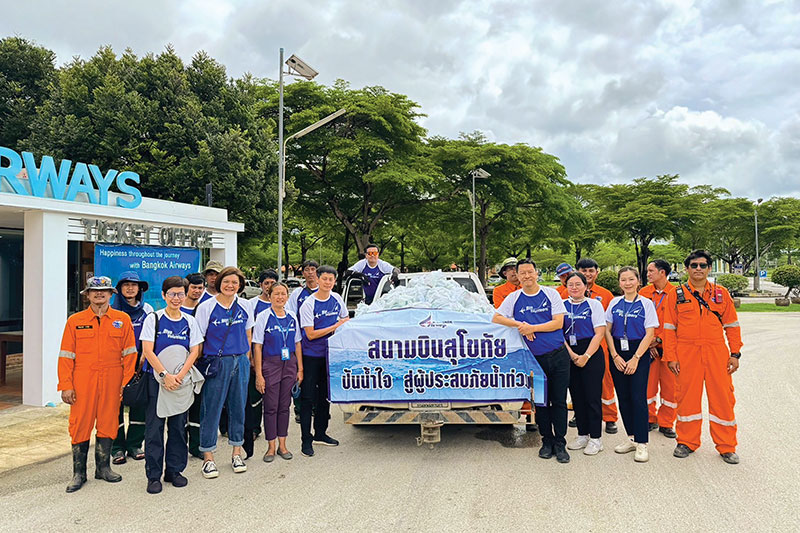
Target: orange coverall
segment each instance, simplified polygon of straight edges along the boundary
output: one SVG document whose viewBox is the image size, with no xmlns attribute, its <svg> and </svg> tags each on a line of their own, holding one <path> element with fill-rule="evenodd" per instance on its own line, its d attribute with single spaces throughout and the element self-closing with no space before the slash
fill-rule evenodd
<svg viewBox="0 0 800 533">
<path fill-rule="evenodd" d="M 663 357 L 652 360 L 649 372 L 647 394 L 647 398 L 650 422 L 657 422 L 660 427 L 672 428 L 675 422 L 677 404 L 675 398 L 675 376 L 669 369 Z M 665 303 L 667 295 L 675 290 L 675 286 L 668 282 L 663 291 L 659 291 L 651 284 L 644 287 L 639 291 L 640 295 L 651 300 L 655 306 L 660 325 L 655 330 L 655 336 L 662 339 L 662 344 L 656 347 L 661 348 L 663 356 L 663 346 L 664 332 L 663 328 Z M 656 404 L 659 393 L 659 387 L 661 404 L 659 409 Z"/>
<path fill-rule="evenodd" d="M 68 317 L 63 334 L 58 363 L 58 391 L 75 390 L 75 401 L 70 409 L 69 430 L 73 444 L 89 441 L 95 424 L 98 437 L 116 438 L 118 428 L 118 418 L 122 388 L 134 374 L 137 354 L 133 329 L 130 318 L 127 314 L 109 307 L 103 317 L 97 317 L 90 307 Z"/>
<path fill-rule="evenodd" d="M 610 364 L 614 364 L 610 361 L 610 354 L 605 339 L 601 339 L 601 344 L 606 356 L 606 363 L 601 395 L 602 409 L 602 417 L 604 422 L 616 422 L 618 417 L 613 381 L 610 371 Z M 589 297 L 595 299 L 599 298 L 605 311 L 613 298 L 613 294 L 608 290 L 601 286 L 594 284 L 589 291 Z"/>
<path fill-rule="evenodd" d="M 734 412 L 735 399 L 732 378 L 727 369 L 731 353 L 739 352 L 742 346 L 740 327 L 732 299 L 725 288 L 715 284 L 707 283 L 701 295 L 712 310 L 721 314 L 721 321 L 700 304 L 684 283 L 685 303 L 677 303 L 678 294 L 675 290 L 668 295 L 664 304 L 664 361 L 679 361 L 680 371 L 676 379 L 677 405 L 676 441 L 694 450 L 700 446 L 702 422 L 702 398 L 704 381 L 708 400 L 710 432 L 719 454 L 735 452 L 737 427 Z"/>
<path fill-rule="evenodd" d="M 562 298 L 563 299 L 567 299 L 569 295 L 566 286 L 562 284 L 557 286 L 556 289 L 559 294 Z"/>
<path fill-rule="evenodd" d="M 506 282 L 494 288 L 492 295 L 493 300 L 493 304 L 495 308 L 499 308 L 503 301 L 508 295 L 517 290 L 520 289 L 520 285 L 515 285 L 507 281 Z"/>
</svg>

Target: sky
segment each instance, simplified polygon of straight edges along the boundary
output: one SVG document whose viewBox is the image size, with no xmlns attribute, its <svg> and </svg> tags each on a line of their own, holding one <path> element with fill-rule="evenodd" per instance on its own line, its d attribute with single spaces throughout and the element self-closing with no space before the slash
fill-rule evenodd
<svg viewBox="0 0 800 533">
<path fill-rule="evenodd" d="M 277 80 L 280 48 L 303 59 L 321 74 L 314 80 L 327 85 L 341 77 L 355 88 L 376 85 L 410 96 L 427 116 L 420 121 L 430 134 L 454 138 L 461 132 L 482 131 L 493 143 L 529 143 L 559 157 L 572 181 L 586 183 L 617 183 L 664 174 L 680 174 L 682 182 L 725 187 L 732 195 L 753 198 L 800 194 L 800 0 L 708 0 L 523 1 L 435 0 L 252 0 L 140 0 L 136 2 L 61 0 L 4 1 L 0 36 L 20 35 L 56 52 L 59 66 L 77 56 L 89 58 L 104 44 L 120 53 L 130 47 L 136 54 L 159 53 L 170 43 L 186 61 L 201 49 L 226 66 L 229 76 L 253 75 Z"/>
</svg>

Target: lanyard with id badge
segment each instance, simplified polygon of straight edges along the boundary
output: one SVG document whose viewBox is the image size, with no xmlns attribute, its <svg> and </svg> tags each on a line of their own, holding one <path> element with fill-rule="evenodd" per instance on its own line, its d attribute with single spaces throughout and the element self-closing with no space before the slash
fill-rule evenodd
<svg viewBox="0 0 800 533">
<path fill-rule="evenodd" d="M 629 310 L 633 307 L 638 299 L 638 294 L 632 303 L 630 307 L 626 307 L 627 301 L 623 299 L 624 326 L 623 329 L 623 336 L 620 340 L 620 349 L 623 351 L 629 351 L 629 341 L 627 337 L 627 328 L 628 314 Z"/>
<path fill-rule="evenodd" d="M 280 320 L 275 314 L 276 321 L 278 328 L 281 333 L 283 340 L 283 345 L 281 349 L 281 360 L 286 361 L 290 360 L 290 351 L 288 347 L 288 341 L 289 327 L 282 327 Z M 288 315 L 287 317 L 286 317 L 288 322 Z"/>
<path fill-rule="evenodd" d="M 570 346 L 577 346 L 577 340 L 574 328 L 575 328 L 575 315 L 574 313 L 575 307 L 572 301 L 570 299 L 570 317 L 571 323 L 567 330 L 568 337 L 568 341 Z"/>
</svg>

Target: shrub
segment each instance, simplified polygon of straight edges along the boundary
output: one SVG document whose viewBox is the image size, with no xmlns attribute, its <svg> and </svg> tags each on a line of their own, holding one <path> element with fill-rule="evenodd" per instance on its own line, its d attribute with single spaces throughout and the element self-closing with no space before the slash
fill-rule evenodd
<svg viewBox="0 0 800 533">
<path fill-rule="evenodd" d="M 800 266 L 794 265 L 784 265 L 777 268 L 772 272 L 771 279 L 774 283 L 787 287 L 787 294 L 783 297 L 788 298 L 792 290 L 796 288 L 800 288 Z"/>
<path fill-rule="evenodd" d="M 604 270 L 598 273 L 595 283 L 609 290 L 615 295 L 621 295 L 622 292 L 619 286 L 617 272 L 613 270 Z"/>
<path fill-rule="evenodd" d="M 716 277 L 716 283 L 724 287 L 732 294 L 741 292 L 748 287 L 749 283 L 747 278 L 741 275 L 735 274 L 722 274 Z"/>
</svg>

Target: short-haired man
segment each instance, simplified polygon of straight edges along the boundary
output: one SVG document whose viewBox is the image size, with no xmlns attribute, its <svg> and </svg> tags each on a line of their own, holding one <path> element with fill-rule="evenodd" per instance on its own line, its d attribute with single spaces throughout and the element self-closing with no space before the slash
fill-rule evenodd
<svg viewBox="0 0 800 533">
<path fill-rule="evenodd" d="M 193 402 L 188 411 L 186 424 L 187 432 L 187 440 L 189 453 L 196 458 L 203 459 L 203 455 L 199 448 L 200 437 L 199 433 L 200 427 L 200 419 L 201 394 L 195 394 Z M 205 289 L 205 277 L 200 273 L 193 273 L 186 276 L 188 284 L 185 300 L 181 306 L 181 311 L 193 317 L 202 298 L 206 294 Z"/>
<path fill-rule="evenodd" d="M 399 277 L 399 270 L 387 262 L 380 259 L 380 251 L 377 245 L 370 243 L 365 249 L 365 258 L 358 261 L 345 272 L 347 276 L 359 277 L 362 281 L 365 303 L 369 305 L 373 300 L 380 280 L 386 275 L 392 275 L 392 281 L 396 284 Z"/>
<path fill-rule="evenodd" d="M 684 262 L 689 274 L 688 282 L 669 294 L 664 305 L 664 359 L 677 378 L 677 445 L 673 453 L 674 457 L 685 458 L 699 447 L 702 427 L 702 399 L 704 382 L 708 401 L 710 433 L 720 455 L 726 463 L 737 464 L 740 460 L 736 453 L 737 439 L 737 424 L 734 413 L 735 402 L 732 374 L 738 370 L 742 344 L 740 325 L 732 299 L 725 288 L 708 282 L 712 261 L 710 254 L 702 249 L 691 253 Z"/>
<path fill-rule="evenodd" d="M 327 435 L 330 406 L 328 399 L 328 378 L 327 373 L 328 339 L 336 329 L 349 320 L 347 307 L 339 294 L 332 291 L 337 278 L 337 272 L 333 267 L 325 265 L 318 269 L 319 289 L 310 297 L 305 300 L 300 308 L 299 318 L 302 331 L 302 338 L 301 342 L 304 377 L 301 387 L 300 423 L 301 427 L 301 454 L 310 457 L 314 455 L 313 443 L 331 446 L 338 446 L 339 442 Z M 313 411 L 314 433 L 311 433 L 312 413 Z"/>
<path fill-rule="evenodd" d="M 317 273 L 319 267 L 318 263 L 312 260 L 308 260 L 302 264 L 302 273 L 305 283 L 303 287 L 295 290 L 291 293 L 287 302 L 285 309 L 299 317 L 299 310 L 305 300 L 317 291 L 319 287 Z"/>
<path fill-rule="evenodd" d="M 499 270 L 498 275 L 506 281 L 493 289 L 492 298 L 495 309 L 499 308 L 506 297 L 515 291 L 520 289 L 520 286 L 516 271 L 517 261 L 517 257 L 508 257 L 502 263 Z"/>
<path fill-rule="evenodd" d="M 205 279 L 201 273 L 192 273 L 185 277 L 188 283 L 186 297 L 181 307 L 181 311 L 186 313 L 191 316 L 194 316 L 195 311 L 200 302 L 205 290 Z"/>
<path fill-rule="evenodd" d="M 216 288 L 216 281 L 217 277 L 224 267 L 219 261 L 211 260 L 207 262 L 202 274 L 205 278 L 206 286 L 206 290 L 200 299 L 200 303 L 204 302 L 208 299 L 216 295 L 218 292 Z"/>
<path fill-rule="evenodd" d="M 563 262 L 556 267 L 556 275 L 560 278 L 561 284 L 555 288 L 563 299 L 567 299 L 569 295 L 566 286 L 566 280 L 570 273 L 574 271 L 572 267 L 569 263 Z"/>
<path fill-rule="evenodd" d="M 603 380 L 601 400 L 606 433 L 615 434 L 619 431 L 616 422 L 618 418 L 613 380 L 610 371 L 611 362 L 609 358 L 609 351 L 604 338 L 600 343 L 606 355 L 606 365 Z M 586 277 L 588 296 L 601 302 L 605 311 L 613 298 L 613 294 L 610 291 L 595 283 L 599 270 L 598 262 L 590 258 L 581 258 L 576 264 L 576 269 Z"/>
<path fill-rule="evenodd" d="M 668 280 L 668 276 L 671 271 L 670 263 L 662 259 L 655 259 L 647 265 L 647 277 L 649 284 L 639 291 L 640 295 L 651 300 L 655 307 L 659 322 L 659 326 L 655 328 L 654 338 L 650 346 L 650 353 L 653 359 L 650 365 L 648 380 L 647 396 L 650 430 L 658 429 L 663 435 L 669 438 L 675 438 L 674 425 L 677 405 L 675 399 L 675 377 L 669 369 L 663 358 L 664 317 L 665 299 L 675 288 Z M 656 405 L 660 395 L 660 408 Z"/>
<path fill-rule="evenodd" d="M 254 320 L 261 312 L 270 308 L 271 306 L 269 296 L 270 289 L 278 280 L 278 275 L 276 271 L 272 269 L 265 269 L 260 274 L 258 280 L 261 292 L 258 296 L 246 301 L 250 306 Z"/>
<path fill-rule="evenodd" d="M 96 426 L 95 478 L 117 483 L 122 477 L 110 469 L 110 461 L 112 440 L 118 432 L 118 417 L 122 388 L 134 376 L 137 352 L 133 329 L 130 318 L 126 313 L 110 308 L 109 303 L 111 294 L 116 292 L 110 278 L 96 276 L 89 279 L 82 294 L 86 295 L 90 304 L 88 308 L 69 316 L 64 329 L 58 360 L 58 389 L 64 402 L 70 405 L 69 428 L 72 443 L 73 465 L 73 478 L 65 491 L 74 492 L 80 489 L 87 479 L 86 468 L 88 450 L 92 431 Z"/>
<path fill-rule="evenodd" d="M 562 299 L 555 289 L 538 285 L 538 272 L 532 260 L 524 259 L 517 262 L 516 269 L 522 288 L 510 294 L 503 302 L 493 317 L 493 322 L 518 329 L 525 339 L 527 345 L 547 377 L 547 405 L 536 407 L 535 418 L 543 443 L 538 456 L 547 460 L 555 454 L 559 463 L 567 463 L 571 458 L 566 450 L 567 410 L 566 400 L 570 369 L 570 358 L 565 345 L 562 329 L 566 309 Z"/>
</svg>

